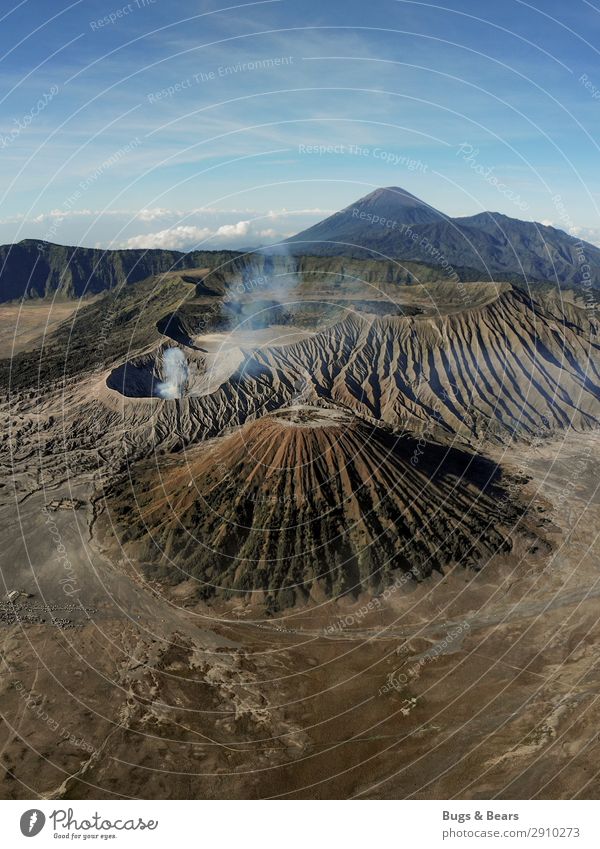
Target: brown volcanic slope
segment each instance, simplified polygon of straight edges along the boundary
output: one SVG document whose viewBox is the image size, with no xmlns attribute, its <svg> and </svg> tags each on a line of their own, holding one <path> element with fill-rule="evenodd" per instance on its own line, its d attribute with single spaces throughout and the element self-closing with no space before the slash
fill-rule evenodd
<svg viewBox="0 0 600 849">
<path fill-rule="evenodd" d="M 145 564 L 146 575 L 174 584 L 193 577 L 197 597 L 256 591 L 253 600 L 289 604 L 301 598 L 378 589 L 389 583 L 394 572 L 411 570 L 416 580 L 455 562 L 478 568 L 496 551 L 511 548 L 504 530 L 519 514 L 515 508 L 506 509 L 496 464 L 475 456 L 368 425 L 346 412 L 305 405 L 289 408 L 246 425 L 223 438 L 162 462 L 157 471 L 155 462 L 136 472 L 135 483 L 122 484 L 109 501 L 108 514 L 121 530 L 127 554 Z"/>
</svg>

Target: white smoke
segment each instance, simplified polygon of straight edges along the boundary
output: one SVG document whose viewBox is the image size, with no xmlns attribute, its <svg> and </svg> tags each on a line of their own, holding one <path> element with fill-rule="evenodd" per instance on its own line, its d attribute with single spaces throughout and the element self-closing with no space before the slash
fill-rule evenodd
<svg viewBox="0 0 600 849">
<path fill-rule="evenodd" d="M 183 352 L 177 347 L 166 348 L 162 356 L 162 369 L 164 380 L 157 383 L 156 388 L 157 393 L 161 398 L 168 399 L 176 399 L 182 397 L 187 386 L 188 378 L 188 365 L 187 360 Z"/>
</svg>

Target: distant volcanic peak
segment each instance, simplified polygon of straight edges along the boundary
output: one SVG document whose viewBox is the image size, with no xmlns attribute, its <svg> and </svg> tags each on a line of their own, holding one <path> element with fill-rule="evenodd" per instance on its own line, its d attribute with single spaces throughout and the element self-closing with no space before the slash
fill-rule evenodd
<svg viewBox="0 0 600 849">
<path fill-rule="evenodd" d="M 513 275 L 535 281 L 555 281 L 579 286 L 583 281 L 575 238 L 558 229 L 543 226 L 495 212 L 484 212 L 468 217 L 454 218 L 447 216 L 400 187 L 391 186 L 375 190 L 338 212 L 287 240 L 296 252 L 321 256 L 346 256 L 367 259 L 376 258 L 399 259 L 439 267 L 440 279 L 455 279 L 466 271 L 479 270 L 488 276 Z M 589 279 L 593 286 L 600 286 L 600 248 L 583 242 L 590 269 Z"/>
<path fill-rule="evenodd" d="M 341 250 L 344 246 L 369 249 L 372 247 L 377 248 L 382 237 L 392 238 L 396 241 L 410 235 L 410 228 L 446 222 L 447 217 L 414 195 L 399 187 L 392 186 L 378 189 L 359 199 L 345 208 L 286 241 L 294 243 L 300 242 L 313 243 L 318 248 L 319 243 L 330 243 Z"/>
<path fill-rule="evenodd" d="M 407 214 L 418 210 L 420 220 L 430 222 L 447 219 L 444 215 L 424 201 L 400 187 L 391 186 L 379 188 L 361 198 L 346 208 L 351 210 L 357 207 L 384 215 L 395 215 L 399 218 L 405 218 Z M 410 215 L 413 220 L 416 216 Z"/>
</svg>

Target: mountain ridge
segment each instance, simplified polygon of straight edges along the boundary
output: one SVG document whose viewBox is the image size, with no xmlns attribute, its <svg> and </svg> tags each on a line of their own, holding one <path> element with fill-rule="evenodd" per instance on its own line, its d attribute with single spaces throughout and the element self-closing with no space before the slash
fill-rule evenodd
<svg viewBox="0 0 600 849">
<path fill-rule="evenodd" d="M 600 287 L 600 248 L 566 233 L 559 228 L 513 218 L 502 213 L 488 212 L 452 218 L 400 187 L 390 186 L 376 189 L 320 222 L 291 237 L 281 244 L 249 253 L 227 250 L 181 252 L 162 249 L 105 249 L 62 245 L 31 239 L 0 246 L 0 303 L 22 298 L 75 297 L 104 292 L 126 283 L 135 283 L 158 274 L 194 268 L 208 267 L 214 270 L 228 264 L 251 264 L 255 256 L 324 257 L 346 257 L 350 259 L 389 260 L 417 263 L 440 269 L 440 278 L 463 279 L 462 270 L 481 272 L 482 279 L 507 279 L 507 275 L 518 275 L 525 281 L 549 281 L 575 287 Z"/>
<path fill-rule="evenodd" d="M 570 235 L 556 227 L 521 220 L 499 213 L 485 211 L 472 216 L 450 218 L 399 187 L 386 187 L 372 192 L 323 220 L 286 240 L 289 250 L 300 244 L 303 253 L 328 256 L 344 254 L 355 257 L 382 257 L 432 263 L 448 270 L 463 267 L 477 268 L 491 278 L 494 274 L 519 273 L 529 277 L 577 285 L 600 286 L 600 248 Z"/>
<path fill-rule="evenodd" d="M 25 239 L 17 243 L 0 246 L 0 303 L 22 298 L 42 298 L 56 295 L 70 298 L 102 293 L 125 283 L 135 283 L 161 273 L 200 267 L 207 264 L 216 265 L 239 254 L 234 251 L 194 251 L 187 253 L 162 249 L 119 249 L 109 250 L 76 246 L 65 246 L 41 240 Z"/>
</svg>

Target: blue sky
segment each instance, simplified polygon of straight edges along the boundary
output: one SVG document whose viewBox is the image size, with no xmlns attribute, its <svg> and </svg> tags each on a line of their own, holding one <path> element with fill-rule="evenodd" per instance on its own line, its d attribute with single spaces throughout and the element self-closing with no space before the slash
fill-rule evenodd
<svg viewBox="0 0 600 849">
<path fill-rule="evenodd" d="M 600 3 L 508 0 L 493 4 L 456 0 L 438 4 L 389 0 L 366 2 L 284 0 L 232 5 L 174 0 L 79 0 L 20 0 L 0 10 L 2 92 L 0 98 L 0 242 L 39 237 L 65 244 L 128 247 L 246 247 L 291 235 L 379 186 L 399 185 L 451 215 L 466 215 L 489 209 L 520 218 L 553 223 L 600 244 L 599 188 L 600 102 Z"/>
</svg>

